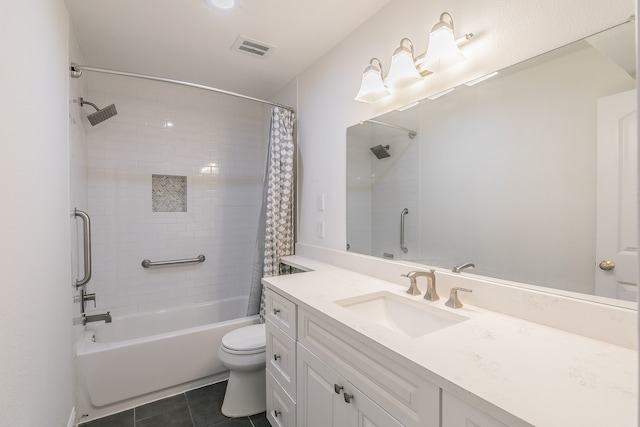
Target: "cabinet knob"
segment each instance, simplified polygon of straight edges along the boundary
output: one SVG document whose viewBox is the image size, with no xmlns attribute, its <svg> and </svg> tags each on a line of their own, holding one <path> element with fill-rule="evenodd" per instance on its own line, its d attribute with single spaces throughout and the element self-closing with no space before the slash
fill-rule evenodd
<svg viewBox="0 0 640 427">
<path fill-rule="evenodd" d="M 280 416 L 281 415 L 281 411 L 274 410 L 273 413 L 274 417 L 276 418 Z"/>
<path fill-rule="evenodd" d="M 345 392 L 343 396 L 346 403 L 351 403 L 351 400 L 354 399 L 354 395 L 349 393 L 347 393 Z"/>
<path fill-rule="evenodd" d="M 273 314 L 276 315 L 279 313 L 280 313 L 280 309 L 274 308 L 273 310 Z"/>
<path fill-rule="evenodd" d="M 336 384 L 334 384 L 334 390 L 336 394 L 340 394 L 340 393 L 344 388 L 343 386 Z"/>
<path fill-rule="evenodd" d="M 282 357 L 276 354 L 274 354 L 273 357 L 274 360 L 276 361 Z"/>
</svg>

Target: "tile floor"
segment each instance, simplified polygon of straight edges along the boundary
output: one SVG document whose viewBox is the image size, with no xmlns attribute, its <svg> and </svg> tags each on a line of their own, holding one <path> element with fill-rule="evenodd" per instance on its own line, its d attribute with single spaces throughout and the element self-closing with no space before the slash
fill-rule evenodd
<svg viewBox="0 0 640 427">
<path fill-rule="evenodd" d="M 237 418 L 226 418 L 220 411 L 226 387 L 226 381 L 190 391 L 95 420 L 80 424 L 79 427 L 270 427 L 270 423 L 267 421 L 265 413 L 249 417 Z"/>
</svg>

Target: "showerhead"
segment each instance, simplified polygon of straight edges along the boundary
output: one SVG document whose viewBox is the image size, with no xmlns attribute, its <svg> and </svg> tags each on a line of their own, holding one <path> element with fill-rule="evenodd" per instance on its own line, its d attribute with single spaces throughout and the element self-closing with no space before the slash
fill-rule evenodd
<svg viewBox="0 0 640 427">
<path fill-rule="evenodd" d="M 87 117 L 91 125 L 93 126 L 106 120 L 118 114 L 115 106 L 116 105 L 112 104 L 102 109 L 99 108 L 93 103 L 86 101 L 81 97 L 80 99 L 79 97 L 80 105 L 83 106 L 86 104 L 91 106 L 95 108 L 96 112 L 89 114 Z"/>
<path fill-rule="evenodd" d="M 372 147 L 370 149 L 373 154 L 379 159 L 390 157 L 390 155 L 388 151 L 390 149 L 390 145 L 384 145 L 386 146 L 379 145 L 378 146 Z"/>
</svg>

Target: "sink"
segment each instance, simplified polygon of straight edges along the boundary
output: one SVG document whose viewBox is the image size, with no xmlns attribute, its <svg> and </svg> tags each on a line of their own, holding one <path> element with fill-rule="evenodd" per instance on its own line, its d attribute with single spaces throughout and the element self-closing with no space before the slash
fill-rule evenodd
<svg viewBox="0 0 640 427">
<path fill-rule="evenodd" d="M 431 303 L 422 300 L 416 301 L 388 292 L 383 291 L 351 298 L 333 301 L 337 304 L 366 319 L 402 335 L 407 337 L 416 338 L 469 319 L 467 317 L 428 305 Z"/>
</svg>

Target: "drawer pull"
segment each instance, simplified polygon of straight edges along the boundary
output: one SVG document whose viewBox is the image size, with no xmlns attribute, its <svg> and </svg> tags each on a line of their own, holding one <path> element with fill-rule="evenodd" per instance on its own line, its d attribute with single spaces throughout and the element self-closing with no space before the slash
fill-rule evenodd
<svg viewBox="0 0 640 427">
<path fill-rule="evenodd" d="M 351 400 L 354 399 L 354 394 L 344 393 L 343 398 L 344 396 L 344 401 L 347 403 L 351 403 Z"/>
<path fill-rule="evenodd" d="M 334 384 L 334 390 L 336 394 L 340 394 L 340 393 L 344 388 L 344 387 L 337 384 Z"/>
<path fill-rule="evenodd" d="M 280 309 L 276 308 L 273 309 L 273 314 L 276 315 L 279 313 L 280 313 Z"/>
<path fill-rule="evenodd" d="M 281 411 L 274 410 L 273 413 L 274 417 L 276 418 L 280 416 L 281 415 Z"/>
<path fill-rule="evenodd" d="M 282 357 L 276 354 L 274 354 L 273 357 L 274 361 L 276 361 Z"/>
</svg>

